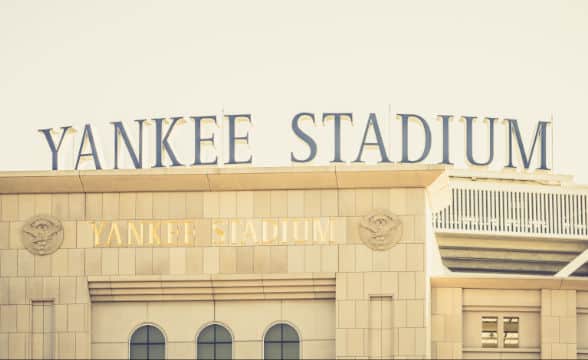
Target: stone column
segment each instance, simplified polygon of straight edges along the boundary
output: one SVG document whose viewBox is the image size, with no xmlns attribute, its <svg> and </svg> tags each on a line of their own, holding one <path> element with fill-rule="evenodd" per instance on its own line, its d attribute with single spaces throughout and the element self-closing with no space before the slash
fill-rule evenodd
<svg viewBox="0 0 588 360">
<path fill-rule="evenodd" d="M 463 324 L 463 309 L 462 305 L 463 301 L 463 290 L 460 288 L 433 288 L 432 291 L 431 317 L 432 327 L 432 358 L 447 359 L 457 359 L 462 358 Z"/>
<path fill-rule="evenodd" d="M 577 330 L 576 303 L 576 291 L 572 290 L 549 290 L 543 289 L 541 294 L 542 298 L 541 309 L 541 358 L 564 359 L 576 359 L 577 355 L 577 339 L 576 334 Z"/>
<path fill-rule="evenodd" d="M 341 359 L 350 358 L 376 359 L 393 358 L 422 358 L 428 356 L 427 351 L 428 334 L 425 315 L 427 310 L 425 270 L 425 227 L 426 202 L 424 189 L 391 189 L 374 191 L 373 206 L 357 213 L 360 217 L 357 223 L 348 229 L 348 236 L 353 237 L 349 232 L 358 231 L 362 219 L 368 214 L 382 214 L 391 213 L 401 221 L 402 229 L 399 241 L 387 249 L 379 249 L 361 235 L 358 245 L 339 245 L 339 271 L 336 275 L 336 357 Z"/>
</svg>

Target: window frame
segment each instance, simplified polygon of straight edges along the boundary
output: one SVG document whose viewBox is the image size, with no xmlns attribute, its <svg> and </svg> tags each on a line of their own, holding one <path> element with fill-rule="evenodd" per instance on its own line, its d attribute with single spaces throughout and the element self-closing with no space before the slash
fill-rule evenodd
<svg viewBox="0 0 588 360">
<path fill-rule="evenodd" d="M 513 316 L 515 315 L 503 315 L 502 318 L 502 347 L 508 349 L 517 349 L 521 348 L 520 345 L 520 333 L 521 331 L 520 326 L 520 322 L 521 318 L 519 315 Z M 516 331 L 506 331 L 506 324 L 505 320 L 508 319 L 517 319 L 516 322 L 512 322 L 512 324 L 516 324 Z M 507 333 L 516 333 L 516 346 L 507 345 Z"/>
<path fill-rule="evenodd" d="M 195 352 L 194 350 L 195 359 L 198 359 L 198 347 L 199 343 L 198 340 L 203 331 L 210 327 L 215 325 L 219 326 L 223 328 L 228 332 L 231 339 L 231 359 L 235 359 L 234 353 L 235 349 L 234 342 L 234 335 L 231 329 L 226 324 L 219 322 L 208 322 L 199 328 L 196 334 L 194 342 L 195 346 Z M 205 343 L 208 344 L 214 344 L 212 343 Z M 215 353 L 216 351 L 215 347 L 214 349 Z M 221 344 L 226 344 L 225 342 Z"/>
<path fill-rule="evenodd" d="M 265 330 L 263 334 L 262 341 L 262 359 L 266 359 L 265 349 L 266 341 L 267 336 L 270 330 L 274 328 L 277 325 L 286 325 L 291 327 L 295 332 L 298 337 L 298 351 L 299 359 L 302 359 L 302 334 L 300 330 L 295 325 L 288 321 L 277 321 L 270 324 Z M 275 341 L 268 341 L 271 343 L 277 343 L 281 344 L 281 354 L 283 357 L 283 343 L 296 343 L 292 341 L 283 341 L 283 340 L 279 342 Z M 283 337 L 282 329 L 280 336 Z"/>
<path fill-rule="evenodd" d="M 500 348 L 500 325 L 499 323 L 501 318 L 497 315 L 493 315 L 491 316 L 481 316 L 481 347 L 484 349 L 495 349 Z M 494 323 L 494 327 L 495 327 L 494 331 L 489 330 L 485 330 L 485 323 Z M 493 333 L 495 336 L 488 336 L 486 339 L 484 336 L 485 333 Z M 493 340 L 493 342 L 485 344 L 484 341 L 487 340 Z M 486 322 L 485 319 L 491 320 Z"/>
<path fill-rule="evenodd" d="M 136 331 L 145 326 L 151 326 L 155 328 L 160 331 L 163 337 L 164 353 L 164 359 L 167 359 L 167 353 L 168 349 L 167 344 L 167 335 L 163 329 L 162 327 L 157 324 L 150 322 L 145 322 L 139 324 L 133 328 L 130 332 L 128 336 L 128 354 L 127 359 L 131 360 L 131 354 L 132 338 Z M 141 345 L 148 345 L 146 344 L 138 344 Z M 158 344 L 160 343 L 156 343 L 154 344 Z"/>
<path fill-rule="evenodd" d="M 482 349 L 487 350 L 492 352 L 507 350 L 515 351 L 522 348 L 520 343 L 521 339 L 521 326 L 520 328 L 521 320 L 521 315 L 516 313 L 507 312 L 507 313 L 502 312 L 498 313 L 488 313 L 481 315 L 479 319 L 482 329 L 480 336 L 480 344 Z M 482 336 L 483 332 L 483 318 L 486 317 L 496 318 L 497 322 L 496 334 L 497 342 L 495 347 L 484 347 L 482 342 L 483 340 Z M 506 335 L 504 318 L 517 318 L 517 346 L 505 346 L 505 337 Z"/>
</svg>

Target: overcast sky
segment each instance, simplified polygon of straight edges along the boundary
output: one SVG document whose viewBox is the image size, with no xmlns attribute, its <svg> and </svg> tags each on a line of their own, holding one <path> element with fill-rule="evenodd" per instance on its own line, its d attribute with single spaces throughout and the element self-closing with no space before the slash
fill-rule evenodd
<svg viewBox="0 0 588 360">
<path fill-rule="evenodd" d="M 323 112 L 352 112 L 355 125 L 345 124 L 343 134 L 344 160 L 355 160 L 369 113 L 376 112 L 391 160 L 399 161 L 401 148 L 399 121 L 394 118 L 397 113 L 418 113 L 430 123 L 433 131 L 433 150 L 426 162 L 440 162 L 441 132 L 436 114 L 446 114 L 519 119 L 528 142 L 538 121 L 554 120 L 554 172 L 575 175 L 579 183 L 588 183 L 587 153 L 588 53 L 588 1 L 212 1 L 0 1 L 0 114 L 3 118 L 0 136 L 0 170 L 51 169 L 51 156 L 46 142 L 37 129 L 72 125 L 79 131 L 67 137 L 59 167 L 72 169 L 84 123 L 92 125 L 103 167 L 112 168 L 113 131 L 110 121 L 123 121 L 131 134 L 137 131 L 132 120 L 156 117 L 248 113 L 253 117 L 253 128 L 241 124 L 240 131 L 250 131 L 251 146 L 239 145 L 239 154 L 243 159 L 253 152 L 255 165 L 289 165 L 291 150 L 302 158 L 308 149 L 294 137 L 290 129 L 291 118 L 298 112 L 314 112 L 320 121 Z M 171 141 L 183 163 L 193 163 L 193 127 L 188 123 L 176 127 Z M 305 125 L 318 143 L 317 165 L 332 159 L 332 125 Z M 460 167 L 464 156 L 464 123 L 452 122 L 452 160 Z M 495 168 L 500 169 L 505 163 L 503 122 L 498 123 Z M 220 156 L 226 158 L 226 123 L 215 129 Z M 420 137 L 415 126 L 411 153 L 419 154 Z M 152 126 L 145 137 L 146 153 L 153 153 Z M 476 150 L 481 161 L 485 158 L 485 143 L 478 140 Z M 486 137 L 485 129 L 480 125 L 475 136 Z M 365 159 L 378 159 L 374 150 Z M 88 161 L 81 167 L 92 168 Z"/>
</svg>

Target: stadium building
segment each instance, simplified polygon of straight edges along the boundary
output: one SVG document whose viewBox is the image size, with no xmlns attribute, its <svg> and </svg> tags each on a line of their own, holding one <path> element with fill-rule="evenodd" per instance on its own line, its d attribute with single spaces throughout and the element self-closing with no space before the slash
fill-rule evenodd
<svg viewBox="0 0 588 360">
<path fill-rule="evenodd" d="M 569 358 L 588 358 L 588 242 L 587 189 L 574 185 L 570 177 L 542 173 L 457 171 L 439 165 L 307 166 L 262 169 L 256 167 L 14 172 L 0 173 L 0 358 L 342 358 Z"/>
</svg>

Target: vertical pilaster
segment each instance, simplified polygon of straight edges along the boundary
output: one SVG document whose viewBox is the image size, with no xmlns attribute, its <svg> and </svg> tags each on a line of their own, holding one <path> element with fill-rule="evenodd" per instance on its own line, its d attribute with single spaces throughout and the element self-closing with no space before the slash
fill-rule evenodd
<svg viewBox="0 0 588 360">
<path fill-rule="evenodd" d="M 432 346 L 432 358 L 447 359 L 457 359 L 462 358 L 463 324 L 463 290 L 460 288 L 432 288 L 431 322 Z"/>
<path fill-rule="evenodd" d="M 572 290 L 548 290 L 544 289 L 541 294 L 542 298 L 541 307 L 541 358 L 564 359 L 576 359 L 577 355 L 577 334 L 576 299 L 576 291 Z"/>
<path fill-rule="evenodd" d="M 383 189 L 374 191 L 368 190 L 357 190 L 354 198 L 355 216 L 363 216 L 373 209 L 385 209 L 398 216 L 402 223 L 402 234 L 400 242 L 386 250 L 373 250 L 359 240 L 353 245 L 341 245 L 339 249 L 340 253 L 339 271 L 336 275 L 336 354 L 338 359 L 365 359 L 420 358 L 427 356 L 427 345 L 429 341 L 426 321 L 427 301 L 425 266 L 425 238 L 424 221 L 427 208 L 424 189 Z M 354 239 L 359 225 L 359 220 L 352 227 L 348 228 L 348 239 Z"/>
</svg>

